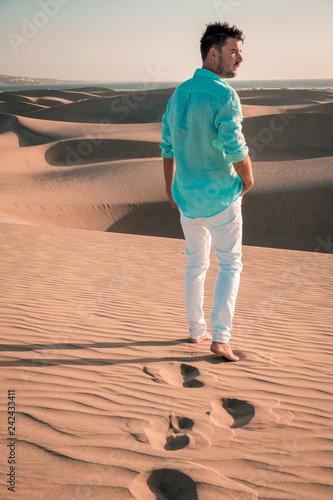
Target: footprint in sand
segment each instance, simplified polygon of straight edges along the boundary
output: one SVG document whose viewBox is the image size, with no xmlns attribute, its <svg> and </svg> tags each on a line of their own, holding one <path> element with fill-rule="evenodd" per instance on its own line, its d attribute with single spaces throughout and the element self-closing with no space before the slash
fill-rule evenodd
<svg viewBox="0 0 333 500">
<path fill-rule="evenodd" d="M 184 448 L 188 446 L 190 442 L 190 438 L 187 434 L 187 432 L 191 431 L 194 425 L 194 420 L 187 418 L 173 415 L 169 415 L 168 420 L 164 417 L 156 418 L 150 421 L 149 425 L 146 427 L 145 432 L 149 442 L 154 448 L 176 451 Z"/>
<path fill-rule="evenodd" d="M 203 433 L 198 430 L 193 430 L 195 423 L 192 419 L 185 417 L 172 414 L 167 418 L 165 417 L 156 417 L 152 419 L 146 427 L 144 431 L 150 445 L 158 449 L 164 449 L 170 451 L 174 451 L 181 450 L 189 446 L 193 449 L 194 445 L 206 446 L 209 444 L 209 440 Z"/>
<path fill-rule="evenodd" d="M 195 482 L 191 478 L 191 477 L 176 469 L 166 469 L 156 469 L 152 471 L 147 480 L 147 484 L 152 493 L 158 498 L 163 498 L 167 500 L 198 500 L 198 495 Z"/>
<path fill-rule="evenodd" d="M 237 399 L 223 398 L 222 401 L 222 406 L 232 418 L 233 418 L 234 422 L 231 426 L 231 428 L 237 428 L 242 427 L 246 425 L 251 421 L 255 414 L 255 410 L 254 406 L 246 401 Z"/>
<path fill-rule="evenodd" d="M 180 366 L 175 364 L 169 364 L 158 368 L 154 367 L 143 367 L 143 372 L 151 377 L 154 382 L 159 383 L 166 382 L 171 385 L 182 386 L 188 388 L 201 388 L 205 386 L 204 382 L 203 382 L 197 378 L 201 376 L 200 371 L 194 366 L 188 364 L 182 363 Z"/>
<path fill-rule="evenodd" d="M 185 364 L 181 364 L 180 369 L 181 369 L 181 373 L 183 377 L 183 387 L 196 388 L 200 388 L 204 386 L 205 384 L 197 379 L 197 377 L 201 375 L 200 374 L 199 370 L 195 367 L 191 365 Z"/>
<path fill-rule="evenodd" d="M 216 400 L 212 401 L 212 409 L 209 413 L 210 419 L 214 424 L 224 428 L 234 429 L 246 426 L 251 421 L 255 415 L 255 410 L 254 405 L 244 400 L 240 400 L 235 398 L 222 398 L 222 400 Z"/>
<path fill-rule="evenodd" d="M 199 465 L 192 461 L 175 462 L 170 460 L 164 459 L 163 464 L 160 468 L 154 467 L 142 472 L 130 483 L 129 489 L 133 499 L 140 500 L 144 499 L 182 500 L 215 499 L 232 499 L 254 500 L 258 498 L 257 492 L 247 486 L 227 477 L 216 471 L 205 466 Z"/>
<path fill-rule="evenodd" d="M 255 405 L 247 401 L 234 398 L 223 398 L 219 400 L 212 401 L 212 411 L 208 412 L 210 419 L 214 424 L 224 428 L 235 429 L 246 426 L 250 424 L 252 429 L 262 429 L 277 425 L 282 426 L 290 425 L 293 416 L 290 411 L 281 409 L 280 402 L 275 400 L 271 401 L 265 401 L 261 403 L 258 401 Z"/>
<path fill-rule="evenodd" d="M 190 418 L 174 416 L 170 415 L 169 428 L 166 437 L 166 442 L 163 449 L 170 450 L 177 450 L 185 448 L 189 444 L 190 440 L 186 432 L 191 430 L 194 425 L 194 421 Z"/>
</svg>

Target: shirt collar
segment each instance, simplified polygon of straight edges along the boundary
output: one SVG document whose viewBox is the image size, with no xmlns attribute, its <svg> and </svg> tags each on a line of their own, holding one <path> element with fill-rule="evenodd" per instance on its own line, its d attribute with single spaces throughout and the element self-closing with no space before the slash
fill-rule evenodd
<svg viewBox="0 0 333 500">
<path fill-rule="evenodd" d="M 218 81 L 223 81 L 223 79 L 216 73 L 211 71 L 204 68 L 199 68 L 195 70 L 194 76 L 203 76 L 211 78 Z"/>
</svg>

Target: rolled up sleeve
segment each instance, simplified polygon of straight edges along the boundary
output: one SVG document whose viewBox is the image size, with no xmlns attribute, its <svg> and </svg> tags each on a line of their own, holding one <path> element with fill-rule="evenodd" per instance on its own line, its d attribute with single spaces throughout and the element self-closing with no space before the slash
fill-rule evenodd
<svg viewBox="0 0 333 500">
<path fill-rule="evenodd" d="M 168 120 L 169 118 L 169 111 L 171 99 L 170 99 L 168 103 L 166 111 L 163 116 L 162 121 L 162 132 L 161 130 L 162 142 L 160 143 L 161 151 L 161 156 L 166 157 L 174 157 L 174 154 L 172 141 L 170 129 Z"/>
<path fill-rule="evenodd" d="M 242 122 L 243 118 L 240 101 L 235 91 L 231 90 L 217 102 L 217 110 L 215 124 L 218 130 L 218 135 L 222 142 L 223 151 L 227 160 L 231 163 L 235 163 L 244 159 L 247 155 L 249 151 L 242 131 Z"/>
</svg>

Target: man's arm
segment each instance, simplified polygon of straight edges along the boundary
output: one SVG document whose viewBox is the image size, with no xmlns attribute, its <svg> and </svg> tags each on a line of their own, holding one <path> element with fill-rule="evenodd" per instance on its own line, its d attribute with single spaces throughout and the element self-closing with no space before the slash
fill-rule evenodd
<svg viewBox="0 0 333 500">
<path fill-rule="evenodd" d="M 243 183 L 243 187 L 241 192 L 241 196 L 243 196 L 247 191 L 251 189 L 254 183 L 253 176 L 251 161 L 249 155 L 247 155 L 244 159 L 239 162 L 233 163 L 234 169 L 241 179 Z"/>
<path fill-rule="evenodd" d="M 242 197 L 253 185 L 253 176 L 251 162 L 248 152 L 248 148 L 246 144 L 245 138 L 242 132 L 241 125 L 243 118 L 241 106 L 239 98 L 235 91 L 231 89 L 227 97 L 220 100 L 217 115 L 215 120 L 215 124 L 218 129 L 220 138 L 222 139 L 224 153 L 226 160 L 233 164 L 235 170 L 243 182 L 243 187 L 241 193 Z"/>
<path fill-rule="evenodd" d="M 174 158 L 172 157 L 163 157 L 164 177 L 165 178 L 166 192 L 167 194 L 172 207 L 174 208 L 178 208 L 173 198 L 172 193 L 172 185 L 174 177 L 175 169 L 175 165 Z"/>
</svg>

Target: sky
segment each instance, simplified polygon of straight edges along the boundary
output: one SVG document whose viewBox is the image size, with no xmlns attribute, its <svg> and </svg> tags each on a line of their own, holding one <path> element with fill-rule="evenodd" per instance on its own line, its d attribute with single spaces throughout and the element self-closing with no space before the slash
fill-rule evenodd
<svg viewBox="0 0 333 500">
<path fill-rule="evenodd" d="M 332 32 L 333 0 L 128 0 L 0 0 L 0 74 L 69 80 L 120 82 L 132 81 L 141 82 L 165 81 L 178 82 L 191 77 L 196 68 L 201 67 L 199 41 L 207 23 L 219 21 L 237 25 L 246 34 L 243 49 L 244 61 L 238 71 L 237 80 L 316 79 L 333 78 L 333 37 Z"/>
</svg>

